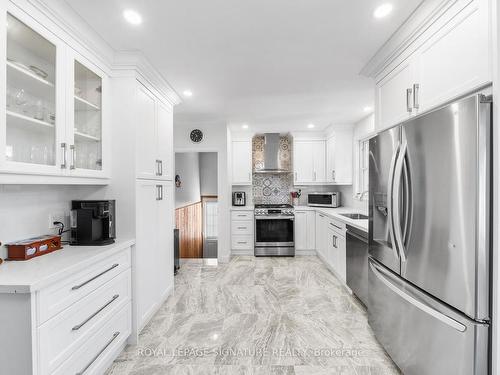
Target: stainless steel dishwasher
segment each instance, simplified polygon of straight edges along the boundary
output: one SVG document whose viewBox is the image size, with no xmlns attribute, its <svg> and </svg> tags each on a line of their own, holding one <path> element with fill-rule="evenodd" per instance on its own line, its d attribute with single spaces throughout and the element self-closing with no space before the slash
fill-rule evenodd
<svg viewBox="0 0 500 375">
<path fill-rule="evenodd" d="M 352 291 L 362 302 L 367 307 L 368 295 L 368 233 L 346 224 L 346 256 L 347 260 L 346 265 L 346 278 L 347 284 Z"/>
</svg>

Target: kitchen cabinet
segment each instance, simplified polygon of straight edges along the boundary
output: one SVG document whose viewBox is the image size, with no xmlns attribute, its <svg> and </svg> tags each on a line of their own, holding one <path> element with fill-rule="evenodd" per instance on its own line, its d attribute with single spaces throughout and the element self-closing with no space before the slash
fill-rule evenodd
<svg viewBox="0 0 500 375">
<path fill-rule="evenodd" d="M 173 288 L 173 231 L 174 227 L 172 183 L 150 180 L 138 180 L 136 184 L 136 193 L 137 197 L 136 210 L 137 214 L 136 221 L 136 227 L 137 255 L 135 259 L 136 275 L 135 289 L 137 316 L 137 324 L 140 330 L 149 320 L 157 310 L 169 291 Z"/>
<path fill-rule="evenodd" d="M 250 210 L 233 210 L 231 213 L 231 245 L 232 253 L 237 254 L 253 255 L 254 245 L 254 213 Z"/>
<path fill-rule="evenodd" d="M 488 51 L 489 47 L 488 28 L 488 16 L 485 12 L 487 5 L 483 0 L 471 1 L 465 8 L 459 10 L 447 24 L 424 43 L 418 52 L 415 82 L 418 86 L 418 91 L 413 91 L 416 101 L 414 108 L 420 112 L 444 103 L 451 99 L 483 85 L 491 81 L 489 73 L 489 64 L 491 57 Z"/>
<path fill-rule="evenodd" d="M 326 180 L 326 144 L 325 140 L 295 140 L 294 138 L 293 147 L 294 185 L 309 184 L 315 184 L 324 183 Z"/>
<path fill-rule="evenodd" d="M 294 225 L 295 243 L 295 249 L 300 251 L 315 250 L 315 236 L 316 238 L 315 229 L 315 212 L 308 210 L 295 210 L 295 221 Z"/>
<path fill-rule="evenodd" d="M 49 263 L 45 257 L 49 255 L 24 262 L 23 267 L 3 269 L 0 277 L 1 337 L 0 348 L 4 359 L 0 363 L 0 374 L 32 374 L 47 375 L 52 374 L 103 373 L 124 348 L 131 333 L 131 305 L 132 293 L 131 248 L 133 240 L 100 247 L 84 246 L 75 247 L 67 246 L 54 255 Z"/>
<path fill-rule="evenodd" d="M 232 185 L 252 185 L 252 139 L 248 140 L 236 140 L 232 141 Z"/>
<path fill-rule="evenodd" d="M 326 216 L 320 213 L 316 212 L 315 229 L 315 244 L 316 250 L 321 259 L 326 259 L 326 244 L 327 246 L 326 239 L 327 235 L 326 234 Z"/>
<path fill-rule="evenodd" d="M 328 268 L 344 283 L 346 282 L 346 231 L 345 224 L 337 220 L 332 219 L 320 213 L 316 212 L 316 221 L 315 225 L 316 241 L 316 250 L 317 254 L 323 261 Z"/>
<path fill-rule="evenodd" d="M 491 52 L 489 44 L 490 37 L 489 4 L 488 0 L 459 0 L 452 5 L 413 41 L 413 45 L 406 49 L 408 52 L 402 54 L 376 74 L 376 126 L 378 130 L 393 126 L 411 117 L 437 107 L 455 98 L 486 85 L 492 82 Z"/>
<path fill-rule="evenodd" d="M 348 129 L 343 129 L 335 130 L 334 134 L 329 137 L 326 142 L 326 182 L 330 184 L 345 185 L 352 185 L 353 167 L 353 152 L 352 148 L 353 142 L 353 133 L 352 128 Z"/>
<path fill-rule="evenodd" d="M 140 83 L 138 83 L 137 96 L 137 111 L 136 115 L 138 127 L 137 128 L 137 155 L 136 172 L 137 178 L 144 179 L 167 180 L 172 180 L 172 174 L 173 162 L 172 158 L 173 148 L 173 114 L 172 109 L 158 99 L 150 90 Z"/>
<path fill-rule="evenodd" d="M 5 66 L 0 85 L 5 101 L 0 101 L 0 116 L 6 120 L 0 123 L 0 183 L 35 183 L 36 176 L 47 176 L 43 183 L 74 183 L 70 179 L 80 177 L 77 183 L 105 184 L 109 174 L 109 124 L 107 115 L 108 75 L 95 64 L 76 52 L 69 46 L 18 8 L 9 3 L 5 15 L 7 27 L 0 31 L 0 38 L 5 38 L 6 49 L 0 52 L 0 62 Z"/>
</svg>

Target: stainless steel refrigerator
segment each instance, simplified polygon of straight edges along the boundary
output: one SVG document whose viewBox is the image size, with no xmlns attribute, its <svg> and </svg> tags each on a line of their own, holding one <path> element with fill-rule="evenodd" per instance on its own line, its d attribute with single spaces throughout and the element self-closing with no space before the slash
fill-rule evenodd
<svg viewBox="0 0 500 375">
<path fill-rule="evenodd" d="M 369 284 L 368 312 L 370 324 L 377 338 L 405 375 L 480 375 L 489 373 L 490 297 L 490 268 L 491 246 L 490 214 L 491 196 L 490 188 L 491 170 L 491 99 L 478 94 L 457 101 L 381 133 L 370 141 L 370 177 Z"/>
</svg>

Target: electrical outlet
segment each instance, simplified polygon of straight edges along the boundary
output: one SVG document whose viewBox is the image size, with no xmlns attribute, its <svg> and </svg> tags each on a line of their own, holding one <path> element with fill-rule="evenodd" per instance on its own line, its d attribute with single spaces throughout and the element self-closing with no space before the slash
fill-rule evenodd
<svg viewBox="0 0 500 375">
<path fill-rule="evenodd" d="M 59 227 L 53 224 L 53 223 L 57 221 L 64 223 L 65 227 L 67 225 L 66 218 L 66 216 L 64 212 L 57 212 L 59 213 L 55 213 L 49 214 L 49 229 L 55 229 Z"/>
</svg>

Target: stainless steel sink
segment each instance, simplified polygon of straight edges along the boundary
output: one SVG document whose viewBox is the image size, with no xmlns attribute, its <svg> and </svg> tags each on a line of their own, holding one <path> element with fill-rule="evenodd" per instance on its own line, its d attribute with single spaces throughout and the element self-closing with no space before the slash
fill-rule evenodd
<svg viewBox="0 0 500 375">
<path fill-rule="evenodd" d="M 368 219 L 368 216 L 362 214 L 356 213 L 348 213 L 344 214 L 339 214 L 342 216 L 352 219 L 357 220 L 361 220 Z"/>
</svg>

